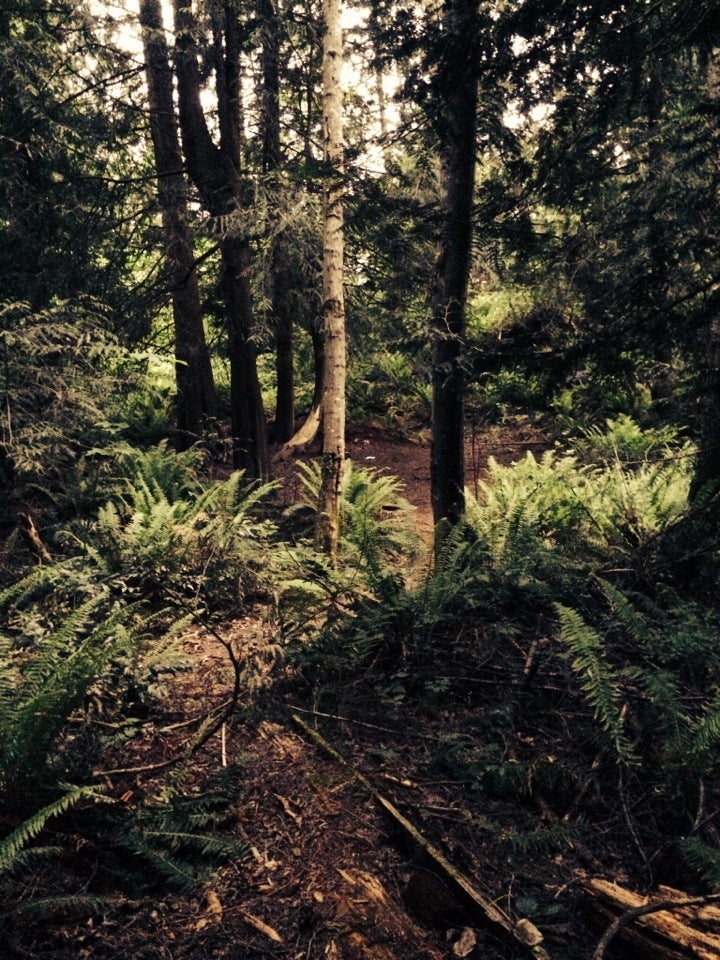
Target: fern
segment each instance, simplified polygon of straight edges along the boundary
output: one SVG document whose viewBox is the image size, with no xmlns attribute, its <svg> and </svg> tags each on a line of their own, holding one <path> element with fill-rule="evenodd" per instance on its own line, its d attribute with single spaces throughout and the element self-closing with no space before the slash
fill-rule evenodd
<svg viewBox="0 0 720 960">
<path fill-rule="evenodd" d="M 681 840 L 678 845 L 681 854 L 700 875 L 708 885 L 712 891 L 716 892 L 720 890 L 720 851 L 710 846 L 697 837 L 689 837 Z"/>
<path fill-rule="evenodd" d="M 622 712 L 623 696 L 618 677 L 605 655 L 603 643 L 597 631 L 588 625 L 578 612 L 557 603 L 555 609 L 560 622 L 560 639 L 569 649 L 573 657 L 571 666 L 579 680 L 586 698 L 602 728 L 609 736 L 618 761 L 626 764 L 635 761 L 632 748 L 625 734 Z"/>
<path fill-rule="evenodd" d="M 632 466 L 642 464 L 652 460 L 663 459 L 671 448 L 677 445 L 680 430 L 670 425 L 659 428 L 643 428 L 633 418 L 626 414 L 619 414 L 617 418 L 606 419 L 604 427 L 594 426 L 582 431 L 580 438 L 573 441 L 572 446 L 586 460 L 610 464 L 618 462 Z"/>
<path fill-rule="evenodd" d="M 64 921 L 73 916 L 90 917 L 101 913 L 107 909 L 108 901 L 106 897 L 83 894 L 42 897 L 35 896 L 27 902 L 13 906 L 13 917 L 16 922 L 26 923 L 31 922 L 35 924 L 41 921 L 51 921 L 59 916 Z"/>
<path fill-rule="evenodd" d="M 18 606 L 24 605 L 38 596 L 46 593 L 56 584 L 66 576 L 66 565 L 60 562 L 51 566 L 37 566 L 25 576 L 15 582 L 0 590 L 0 610 L 12 604 Z"/>
<path fill-rule="evenodd" d="M 371 578 L 381 575 L 383 567 L 390 561 L 397 563 L 403 558 L 413 559 L 418 553 L 421 544 L 414 525 L 415 509 L 402 495 L 401 481 L 372 468 L 357 467 L 347 460 L 344 467 L 341 518 L 341 536 L 347 561 L 354 562 Z M 290 513 L 302 506 L 316 511 L 319 496 L 321 476 L 320 462 L 298 463 L 301 483 L 301 494 L 298 504 L 291 508 Z"/>
<path fill-rule="evenodd" d="M 705 775 L 717 768 L 717 750 L 720 743 L 720 693 L 707 706 L 703 714 L 690 723 L 685 737 L 684 750 L 685 761 L 700 775 Z"/>
<path fill-rule="evenodd" d="M 181 452 L 170 449 L 167 440 L 163 439 L 159 444 L 143 450 L 126 443 L 118 444 L 113 451 L 118 464 L 119 479 L 124 479 L 131 488 L 141 478 L 147 487 L 152 490 L 154 497 L 161 493 L 170 503 L 180 499 L 198 488 L 197 471 L 201 461 L 201 452 L 196 448 Z"/>
<path fill-rule="evenodd" d="M 19 789 L 44 773 L 56 741 L 91 684 L 99 677 L 112 657 L 117 656 L 137 642 L 121 621 L 128 615 L 126 610 L 119 611 L 96 626 L 92 624 L 92 617 L 100 609 L 103 598 L 94 598 L 63 621 L 55 632 L 43 638 L 36 652 L 23 660 L 16 654 L 0 666 L 5 678 L 0 688 L 4 694 L 1 706 L 3 725 L 0 735 L 0 774 L 7 787 L 11 783 L 13 790 Z"/>
<path fill-rule="evenodd" d="M 529 831 L 512 830 L 504 839 L 509 843 L 513 850 L 526 856 L 531 855 L 543 857 L 573 848 L 581 833 L 581 825 L 576 821 L 572 823 L 558 821 Z"/>
<path fill-rule="evenodd" d="M 130 850 L 139 861 L 173 887 L 188 891 L 195 890 L 212 876 L 223 862 L 244 860 L 248 853 L 248 845 L 231 834 L 235 818 L 239 779 L 248 759 L 241 758 L 194 788 L 188 790 L 185 771 L 177 775 L 174 783 L 163 789 L 118 830 L 113 832 L 113 842 L 121 849 Z"/>
<path fill-rule="evenodd" d="M 122 578 L 134 592 L 182 600 L 192 603 L 227 602 L 241 598 L 244 591 L 259 579 L 255 572 L 260 570 L 263 547 L 272 529 L 270 524 L 254 521 L 251 516 L 256 505 L 274 489 L 274 484 L 247 483 L 242 472 L 236 472 L 226 481 L 202 485 L 190 479 L 191 458 L 187 456 L 177 470 L 174 465 L 176 454 L 161 447 L 149 459 L 138 455 L 127 461 L 135 466 L 137 472 L 125 483 L 125 489 L 99 510 L 95 543 L 89 542 L 87 550 L 98 563 L 105 566 L 110 576 Z"/>
<path fill-rule="evenodd" d="M 30 841 L 39 835 L 50 820 L 63 814 L 84 799 L 98 800 L 102 798 L 99 788 L 82 786 L 69 788 L 61 797 L 37 811 L 0 842 L 0 875 L 11 871 L 28 862 L 22 856 L 24 849 Z"/>
</svg>

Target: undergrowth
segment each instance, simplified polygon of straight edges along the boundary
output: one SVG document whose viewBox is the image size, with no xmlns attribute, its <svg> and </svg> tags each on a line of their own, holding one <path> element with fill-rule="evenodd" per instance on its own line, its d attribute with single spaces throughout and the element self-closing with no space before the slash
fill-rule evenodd
<svg viewBox="0 0 720 960">
<path fill-rule="evenodd" d="M 193 762 L 130 806 L 120 803 L 105 775 L 107 755 L 120 758 L 140 734 L 153 735 L 152 712 L 168 692 L 159 679 L 183 672 L 189 664 L 179 642 L 192 625 L 235 615 L 269 588 L 271 524 L 256 517 L 257 507 L 272 485 L 247 484 L 240 472 L 221 482 L 200 479 L 198 452 L 174 453 L 165 442 L 143 451 L 123 443 L 88 454 L 101 462 L 93 497 L 101 501 L 94 521 L 83 515 L 57 528 L 50 546 L 64 555 L 23 575 L 0 591 L 0 899 L 10 920 L 39 919 L 65 909 L 92 910 L 97 898 L 76 890 L 71 893 L 53 884 L 51 864 L 68 856 L 68 844 L 96 858 L 90 872 L 132 889 L 165 882 L 184 890 L 201 886 L 226 859 L 241 860 L 246 850 L 233 835 L 240 763 L 204 784 Z M 241 664 L 229 642 L 225 643 L 235 684 L 224 713 L 212 709 L 185 741 L 188 754 L 197 749 L 237 705 L 244 683 L 252 685 L 253 657 Z M 45 876 L 41 896 L 32 892 L 40 876 Z"/>
<path fill-rule="evenodd" d="M 501 822 L 487 821 L 487 829 L 519 855 L 531 849 L 570 847 L 578 838 L 592 846 L 598 831 L 628 837 L 642 883 L 667 876 L 668 861 L 674 871 L 698 872 L 712 885 L 720 878 L 720 857 L 713 843 L 711 796 L 720 788 L 718 745 L 720 738 L 720 656 L 716 642 L 720 618 L 708 601 L 707 579 L 718 574 L 718 545 L 706 544 L 709 562 L 702 590 L 694 590 L 682 565 L 669 562 L 668 543 L 674 556 L 694 508 L 687 501 L 693 469 L 693 450 L 668 431 L 647 438 L 627 420 L 608 424 L 609 438 L 590 437 L 599 455 L 548 452 L 539 459 L 530 454 L 509 468 L 492 461 L 476 498 L 467 493 L 465 517 L 457 526 L 437 528 L 433 564 L 420 582 L 408 587 L 399 580 L 375 578 L 375 589 L 334 620 L 324 621 L 313 641 L 295 654 L 325 708 L 347 713 L 354 698 L 374 696 L 370 709 L 380 723 L 401 725 L 418 713 L 424 723 L 447 724 L 445 711 L 455 706 L 466 718 L 467 731 L 442 740 L 432 757 L 432 775 L 452 776 L 466 793 L 469 812 L 477 802 L 540 806 L 549 812 L 543 827 L 509 835 Z"/>
</svg>

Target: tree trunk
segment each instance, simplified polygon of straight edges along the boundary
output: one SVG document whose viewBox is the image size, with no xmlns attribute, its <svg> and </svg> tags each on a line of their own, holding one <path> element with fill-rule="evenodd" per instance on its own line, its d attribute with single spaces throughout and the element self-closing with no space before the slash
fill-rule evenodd
<svg viewBox="0 0 720 960">
<path fill-rule="evenodd" d="M 715 315 L 710 322 L 705 345 L 704 362 L 700 382 L 701 421 L 700 430 L 700 441 L 695 473 L 691 489 L 691 499 L 696 499 L 699 494 L 717 494 L 720 489 L 720 316 Z M 712 136 L 717 139 L 717 112 L 720 105 L 720 55 L 714 50 L 709 50 L 707 68 L 707 91 L 709 123 L 713 124 Z"/>
<path fill-rule="evenodd" d="M 324 157 L 328 170 L 323 194 L 323 322 L 325 363 L 324 368 L 322 417 L 323 423 L 322 477 L 316 534 L 317 545 L 333 560 L 337 553 L 340 527 L 345 448 L 346 345 L 343 279 L 344 263 L 344 171 L 342 96 L 341 77 L 342 59 L 341 0 L 323 0 L 323 10 L 325 30 L 323 49 L 323 123 Z"/>
<path fill-rule="evenodd" d="M 477 0 L 447 0 L 444 13 L 445 53 L 440 69 L 440 89 L 447 91 L 440 128 L 442 195 L 442 219 L 433 308 L 431 491 L 434 519 L 436 523 L 445 518 L 454 524 L 464 510 L 464 385 L 463 358 L 467 288 L 471 259 L 472 205 L 474 185 L 478 80 L 475 52 Z"/>
<path fill-rule="evenodd" d="M 231 381 L 231 419 L 233 426 L 233 463 L 237 469 L 244 469 L 249 477 L 266 479 L 268 475 L 268 455 L 266 425 L 257 371 L 256 354 L 250 321 L 251 305 L 249 276 L 251 255 L 248 243 L 241 237 L 226 236 L 221 243 L 222 265 L 222 289 L 227 312 Z"/>
<path fill-rule="evenodd" d="M 192 244 L 187 224 L 187 202 L 173 98 L 173 81 L 159 0 L 140 0 L 139 16 L 142 29 L 149 108 L 149 117 L 158 181 L 158 192 L 167 247 L 168 277 L 173 309 L 177 398 L 177 428 L 176 447 L 185 449 L 201 437 L 205 421 L 217 416 L 216 399 L 212 369 L 203 326 L 202 311 Z"/>
<path fill-rule="evenodd" d="M 223 43 L 217 42 L 219 26 L 215 24 L 216 54 L 221 60 L 216 66 L 221 145 L 217 147 L 210 134 L 201 103 L 199 74 L 194 37 L 197 26 L 188 0 L 175 0 L 176 65 L 182 141 L 188 171 L 200 194 L 204 205 L 217 222 L 222 258 L 222 290 L 225 304 L 231 375 L 231 412 L 234 466 L 245 470 L 249 478 L 267 478 L 269 474 L 267 436 L 252 336 L 252 315 L 249 289 L 250 245 L 238 226 L 238 212 L 242 206 L 242 181 L 240 175 L 241 118 L 239 101 L 238 32 L 236 17 L 229 5 L 222 7 L 225 13 Z"/>
<path fill-rule="evenodd" d="M 277 392 L 274 429 L 275 439 L 283 444 L 294 434 L 294 387 L 293 332 L 286 230 L 277 213 L 278 206 L 273 204 L 271 198 L 269 224 L 271 234 L 269 262 L 272 325 L 275 337 L 276 357 L 276 386 Z M 283 188 L 280 176 L 282 163 L 280 129 L 280 57 L 279 40 L 280 32 L 277 9 L 273 0 L 259 0 L 258 9 L 262 32 L 262 59 L 263 171 L 269 196 L 274 190 L 279 195 Z"/>
</svg>

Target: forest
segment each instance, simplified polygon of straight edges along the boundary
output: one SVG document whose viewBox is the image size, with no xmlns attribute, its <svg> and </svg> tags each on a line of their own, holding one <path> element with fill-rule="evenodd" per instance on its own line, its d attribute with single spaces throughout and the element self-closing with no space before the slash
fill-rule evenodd
<svg viewBox="0 0 720 960">
<path fill-rule="evenodd" d="M 714 960 L 720 949 L 720 1 L 665 0 L 3 0 L 0 18 L 0 932 L 7 958 L 182 960 L 438 960 L 457 956 L 491 960 Z"/>
</svg>

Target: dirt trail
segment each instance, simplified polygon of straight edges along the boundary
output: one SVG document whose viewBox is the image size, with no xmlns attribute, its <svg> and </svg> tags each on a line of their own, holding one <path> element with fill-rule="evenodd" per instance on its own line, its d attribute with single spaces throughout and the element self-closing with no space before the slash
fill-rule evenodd
<svg viewBox="0 0 720 960">
<path fill-rule="evenodd" d="M 31 956 L 91 960 L 255 960 L 437 960 L 468 955 L 485 960 L 518 960 L 520 953 L 464 916 L 438 915 L 438 881 L 434 878 L 428 895 L 427 871 L 417 867 L 373 797 L 354 778 L 351 767 L 363 772 L 415 823 L 424 829 L 460 868 L 475 876 L 493 899 L 509 898 L 515 881 L 484 847 L 482 827 L 473 826 L 454 776 L 434 771 L 441 744 L 457 738 L 455 707 L 435 705 L 433 716 L 414 712 L 411 701 L 396 698 L 388 678 L 375 687 L 372 670 L 338 691 L 311 688 L 302 674 L 291 669 L 278 678 L 283 661 L 266 654 L 274 641 L 266 611 L 258 610 L 219 628 L 244 664 L 256 659 L 280 682 L 269 683 L 252 708 L 233 717 L 195 756 L 196 774 L 209 776 L 237 758 L 247 757 L 235 818 L 234 832 L 247 843 L 248 859 L 225 866 L 209 887 L 191 896 L 166 892 L 133 900 L 122 896 L 107 901 L 98 917 L 49 926 L 36 938 Z M 172 678 L 170 697 L 149 732 L 134 745 L 138 755 L 123 758 L 128 766 L 149 772 L 107 781 L 120 803 L 158 788 L 150 765 L 184 749 L 188 722 L 227 701 L 234 677 L 219 637 L 199 627 L 188 633 L 183 646 L 195 668 Z M 407 440 L 376 426 L 351 426 L 347 452 L 354 462 L 389 472 L 404 481 L 404 496 L 417 507 L 420 531 L 431 533 L 429 445 Z M 469 486 L 484 473 L 489 455 L 507 463 L 550 443 L 530 429 L 508 437 L 493 429 L 467 443 L 467 475 Z M 329 758 L 292 723 L 295 710 L 343 753 L 349 765 Z M 294 461 L 279 463 L 285 502 L 291 502 L 298 488 Z M 525 877 L 518 890 L 543 891 L 553 866 L 539 878 Z M 441 663 L 443 672 L 471 670 L 469 664 Z M 561 889 L 566 870 L 559 861 L 556 888 Z"/>
<path fill-rule="evenodd" d="M 403 494 L 410 503 L 417 508 L 417 523 L 420 534 L 428 540 L 432 535 L 433 525 L 430 492 L 430 451 L 429 430 L 414 441 L 383 426 L 370 424 L 349 424 L 347 432 L 346 454 L 353 462 L 361 466 L 372 467 L 399 478 L 403 484 Z M 528 423 L 517 423 L 512 428 L 489 426 L 480 430 L 469 430 L 466 442 L 465 467 L 467 487 L 476 491 L 478 482 L 486 475 L 488 459 L 493 456 L 501 464 L 509 464 L 522 458 L 528 450 L 538 453 L 551 447 L 553 442 L 538 428 Z M 274 473 L 284 482 L 286 499 L 291 503 L 297 494 L 294 460 L 275 460 Z"/>
</svg>

